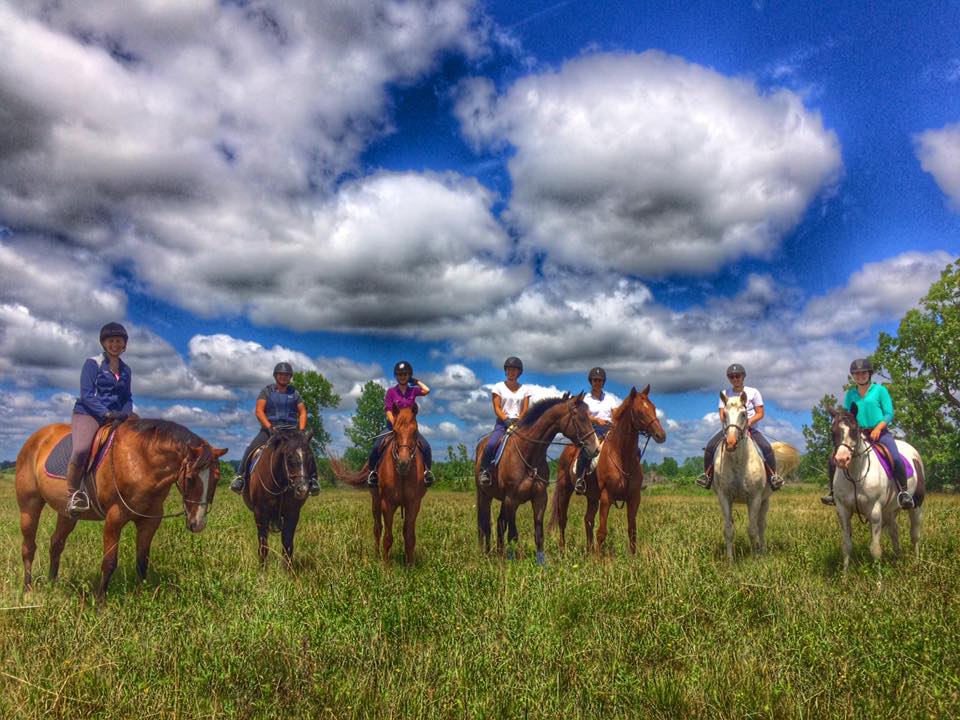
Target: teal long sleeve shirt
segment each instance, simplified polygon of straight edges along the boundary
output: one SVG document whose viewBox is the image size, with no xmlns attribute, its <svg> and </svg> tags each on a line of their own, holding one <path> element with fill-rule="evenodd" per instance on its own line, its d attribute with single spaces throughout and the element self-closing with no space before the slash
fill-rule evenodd
<svg viewBox="0 0 960 720">
<path fill-rule="evenodd" d="M 856 387 L 849 389 L 845 394 L 843 404 L 845 409 L 849 411 L 853 403 L 857 403 L 857 421 L 860 427 L 873 429 L 882 421 L 890 425 L 894 416 L 892 400 L 886 387 L 872 382 L 865 396 L 861 397 Z"/>
</svg>

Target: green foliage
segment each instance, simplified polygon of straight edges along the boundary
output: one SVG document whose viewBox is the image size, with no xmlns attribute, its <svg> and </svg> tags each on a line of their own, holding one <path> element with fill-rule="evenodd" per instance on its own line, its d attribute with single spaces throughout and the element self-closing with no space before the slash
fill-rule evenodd
<svg viewBox="0 0 960 720">
<path fill-rule="evenodd" d="M 829 410 L 839 406 L 838 398 L 831 394 L 826 394 L 811 411 L 812 419 L 810 425 L 803 425 L 802 432 L 806 442 L 807 451 L 803 457 L 801 464 L 800 474 L 803 479 L 821 481 L 825 480 L 827 475 L 828 460 L 833 448 L 831 435 L 832 421 Z"/>
<path fill-rule="evenodd" d="M 672 479 L 677 477 L 680 471 L 678 463 L 673 457 L 668 456 L 663 458 L 657 469 L 660 474 L 669 479 Z"/>
<path fill-rule="evenodd" d="M 436 481 L 436 487 L 454 490 L 468 490 L 475 487 L 474 474 L 474 461 L 469 457 L 467 448 L 465 444 L 459 443 L 456 447 L 448 446 L 447 451 L 447 460 L 434 462 L 433 470 Z"/>
<path fill-rule="evenodd" d="M 236 473 L 234 466 L 231 462 L 221 460 L 219 461 L 220 473 L 220 484 L 229 484 L 234 480 Z"/>
<path fill-rule="evenodd" d="M 881 332 L 877 349 L 872 358 L 879 374 L 887 378 L 895 409 L 895 424 L 919 451 L 924 460 L 931 486 L 939 486 L 960 478 L 960 260 L 949 265 L 920 302 L 920 307 L 909 311 L 901 321 L 896 336 Z"/>
<path fill-rule="evenodd" d="M 385 431 L 387 426 L 384 408 L 385 388 L 374 381 L 368 381 L 363 387 L 356 411 L 351 421 L 345 428 L 345 433 L 353 443 L 353 454 L 348 450 L 347 457 L 349 463 L 362 458 L 361 465 L 366 459 L 372 447 L 374 438 Z"/>
<path fill-rule="evenodd" d="M 333 392 L 333 386 L 321 373 L 311 370 L 294 372 L 292 382 L 302 397 L 306 407 L 308 416 L 307 423 L 307 428 L 313 431 L 312 445 L 316 454 L 323 454 L 331 439 L 329 433 L 324 429 L 321 412 L 324 408 L 337 408 L 341 400 L 340 396 Z"/>
</svg>

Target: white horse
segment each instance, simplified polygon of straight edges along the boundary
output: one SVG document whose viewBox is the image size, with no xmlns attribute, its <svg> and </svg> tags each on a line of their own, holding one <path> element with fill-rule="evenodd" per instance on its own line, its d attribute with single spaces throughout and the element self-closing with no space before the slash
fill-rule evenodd
<svg viewBox="0 0 960 720">
<path fill-rule="evenodd" d="M 895 553 L 900 554 L 897 518 L 900 508 L 897 499 L 898 490 L 895 481 L 887 474 L 873 450 L 873 444 L 864 438 L 856 419 L 856 405 L 848 412 L 841 409 L 832 410 L 835 471 L 833 483 L 836 510 L 842 532 L 843 570 L 847 571 L 852 550 L 851 519 L 855 513 L 871 526 L 871 554 L 875 561 L 882 557 L 881 538 L 883 528 L 887 529 Z M 912 463 L 915 472 L 908 480 L 907 490 L 914 498 L 915 507 L 909 510 L 911 543 L 914 555 L 918 557 L 922 514 L 921 508 L 925 492 L 925 475 L 922 461 L 917 450 L 904 441 L 896 440 L 903 463 Z"/>
</svg>

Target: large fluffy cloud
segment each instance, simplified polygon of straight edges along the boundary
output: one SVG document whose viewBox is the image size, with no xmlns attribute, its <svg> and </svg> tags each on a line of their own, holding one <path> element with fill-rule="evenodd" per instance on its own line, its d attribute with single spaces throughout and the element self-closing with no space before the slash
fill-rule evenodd
<svg viewBox="0 0 960 720">
<path fill-rule="evenodd" d="M 507 216 L 533 248 L 547 251 L 553 261 L 579 267 L 610 268 L 643 275 L 677 272 L 709 272 L 724 262 L 745 255 L 768 256 L 784 233 L 796 225 L 813 198 L 836 177 L 842 164 L 836 134 L 824 128 L 819 114 L 806 108 L 801 98 L 787 89 L 763 95 L 750 81 L 732 78 L 655 50 L 639 54 L 596 54 L 569 61 L 559 71 L 522 78 L 499 97 L 488 79 L 474 79 L 463 83 L 456 108 L 466 136 L 477 143 L 508 144 L 516 150 L 508 165 L 514 185 Z"/>
<path fill-rule="evenodd" d="M 923 169 L 932 175 L 941 189 L 950 199 L 955 208 L 960 210 L 960 123 L 955 123 L 936 130 L 929 130 L 915 136 L 916 151 Z"/>
</svg>

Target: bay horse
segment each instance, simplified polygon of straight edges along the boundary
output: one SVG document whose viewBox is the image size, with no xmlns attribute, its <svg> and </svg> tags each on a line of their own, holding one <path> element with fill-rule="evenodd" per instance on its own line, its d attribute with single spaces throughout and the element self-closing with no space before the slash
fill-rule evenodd
<svg viewBox="0 0 960 720">
<path fill-rule="evenodd" d="M 635 386 L 618 408 L 613 411 L 613 425 L 603 441 L 596 469 L 585 475 L 587 507 L 584 519 L 587 549 L 594 550 L 594 521 L 599 508 L 600 520 L 597 536 L 596 553 L 601 553 L 607 534 L 607 520 L 611 503 L 626 502 L 629 548 L 631 555 L 636 553 L 636 517 L 641 497 L 643 473 L 637 450 L 639 436 L 643 435 L 661 444 L 666 440 L 666 434 L 656 415 L 656 407 L 649 399 L 650 385 L 639 392 Z M 559 526 L 559 544 L 561 551 L 565 549 L 565 533 L 569 503 L 574 490 L 573 464 L 579 454 L 579 448 L 568 446 L 561 454 L 558 465 L 558 476 L 553 495 L 550 527 Z"/>
<path fill-rule="evenodd" d="M 416 522 L 427 487 L 424 480 L 425 464 L 422 450 L 419 445 L 419 431 L 416 417 L 418 410 L 416 405 L 399 409 L 394 405 L 393 410 L 394 422 L 392 432 L 388 437 L 376 469 L 378 474 L 378 485 L 370 488 L 375 552 L 387 563 L 394 539 L 393 526 L 395 513 L 399 507 L 403 520 L 404 554 L 406 564 L 413 564 L 416 539 Z M 356 488 L 368 488 L 366 482 L 369 470 L 367 466 L 356 472 L 347 471 L 340 462 L 331 458 L 331 466 L 336 478 Z"/>
<path fill-rule="evenodd" d="M 849 412 L 842 409 L 831 409 L 835 470 L 833 484 L 836 510 L 842 533 L 843 572 L 848 570 L 852 547 L 852 516 L 856 514 L 870 523 L 871 531 L 870 553 L 877 562 L 882 556 L 881 537 L 883 529 L 887 529 L 895 554 L 900 553 L 897 517 L 901 509 L 897 500 L 897 485 L 876 456 L 872 444 L 862 433 L 856 418 L 856 403 Z M 918 557 L 922 515 L 922 506 L 925 494 L 925 472 L 922 460 L 917 450 L 905 441 L 895 440 L 904 465 L 912 464 L 913 474 L 907 481 L 907 490 L 914 498 L 915 507 L 909 510 L 911 544 L 914 555 Z"/>
<path fill-rule="evenodd" d="M 181 493 L 186 526 L 191 532 L 198 533 L 204 529 L 220 475 L 219 459 L 228 450 L 215 448 L 183 426 L 166 420 L 132 419 L 112 427 L 105 425 L 100 434 L 114 428 L 114 436 L 101 464 L 93 473 L 94 483 L 84 480 L 91 499 L 90 508 L 77 518 L 70 518 L 65 511 L 69 493 L 65 479 L 49 475 L 45 468 L 48 455 L 71 430 L 69 424 L 54 424 L 43 427 L 30 436 L 18 454 L 16 464 L 15 487 L 20 513 L 25 592 L 32 590 L 32 565 L 36 547 L 36 535 L 41 512 L 47 504 L 58 514 L 56 527 L 51 539 L 49 577 L 56 580 L 64 544 L 79 519 L 104 521 L 103 550 L 100 582 L 95 594 L 98 605 L 104 601 L 110 579 L 117 566 L 118 547 L 122 529 L 131 520 L 136 526 L 136 566 L 139 579 L 145 581 L 151 542 L 162 519 L 164 502 L 173 486 Z"/>
<path fill-rule="evenodd" d="M 490 469 L 491 483 L 485 486 L 480 483 L 481 462 L 487 439 L 482 438 L 476 448 L 475 465 L 478 534 L 486 552 L 490 552 L 491 518 L 492 499 L 497 499 L 501 503 L 497 521 L 497 548 L 499 553 L 504 553 L 504 535 L 508 530 L 508 541 L 512 543 L 518 539 L 516 513 L 519 505 L 531 500 L 534 514 L 534 530 L 537 564 L 545 563 L 543 548 L 543 520 L 547 502 L 547 486 L 549 479 L 549 469 L 546 458 L 547 448 L 557 434 L 562 432 L 578 449 L 585 446 L 591 458 L 597 454 L 599 446 L 582 393 L 572 398 L 567 392 L 563 397 L 545 399 L 534 404 L 505 439 L 499 463 Z"/>
<path fill-rule="evenodd" d="M 265 565 L 269 551 L 268 534 L 271 530 L 280 532 L 285 566 L 291 568 L 293 552 L 293 541 L 302 507 L 308 496 L 308 479 L 316 475 L 316 461 L 311 445 L 312 431 L 305 432 L 294 428 L 283 428 L 275 431 L 270 437 L 249 475 L 242 494 L 245 505 L 253 512 L 258 534 L 260 567 Z"/>
</svg>

